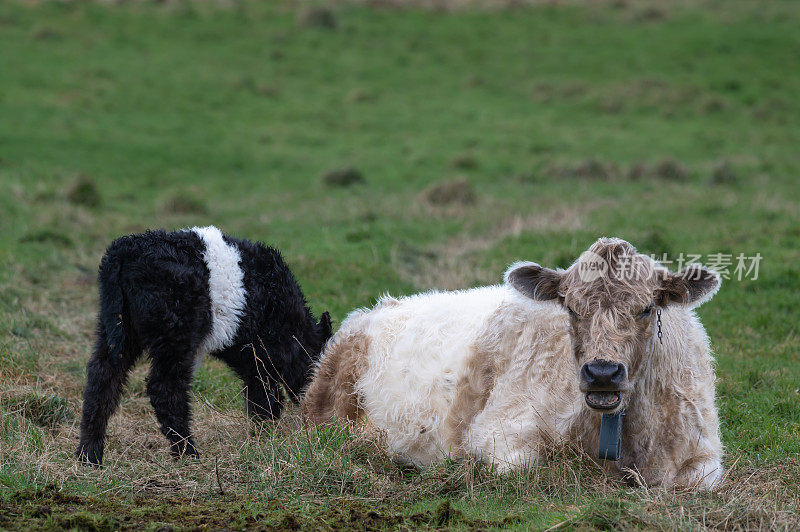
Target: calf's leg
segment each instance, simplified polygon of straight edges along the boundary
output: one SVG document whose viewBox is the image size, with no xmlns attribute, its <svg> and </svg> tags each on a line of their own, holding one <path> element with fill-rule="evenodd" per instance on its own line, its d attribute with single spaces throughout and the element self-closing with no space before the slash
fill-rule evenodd
<svg viewBox="0 0 800 532">
<path fill-rule="evenodd" d="M 122 390 L 127 380 L 129 372 L 137 357 L 141 354 L 141 350 L 128 348 L 123 352 L 118 360 L 112 360 L 109 354 L 108 342 L 102 326 L 98 326 L 98 332 L 94 352 L 87 366 L 87 382 L 84 392 L 83 408 L 80 429 L 80 443 L 75 455 L 82 461 L 101 466 L 103 458 L 104 442 L 108 420 L 117 408 Z"/>
<path fill-rule="evenodd" d="M 182 350 L 165 348 L 151 349 L 152 362 L 147 381 L 147 392 L 159 423 L 162 432 L 170 442 L 170 451 L 176 458 L 185 455 L 198 457 L 199 453 L 195 447 L 190 428 L 191 417 L 190 398 L 190 387 L 193 375 L 193 353 Z"/>
<path fill-rule="evenodd" d="M 266 375 L 260 376 L 257 374 L 251 376 L 244 381 L 246 385 L 246 401 L 248 414 L 256 420 L 265 421 L 277 420 L 281 414 L 283 406 L 279 396 L 279 391 L 277 383 L 272 379 Z"/>
<path fill-rule="evenodd" d="M 280 416 L 283 408 L 278 383 L 272 375 L 276 371 L 264 353 L 259 350 L 255 350 L 250 346 L 244 347 L 235 347 L 215 354 L 216 357 L 224 361 L 242 380 L 245 385 L 245 397 L 248 414 L 253 418 L 260 421 L 277 420 Z"/>
</svg>

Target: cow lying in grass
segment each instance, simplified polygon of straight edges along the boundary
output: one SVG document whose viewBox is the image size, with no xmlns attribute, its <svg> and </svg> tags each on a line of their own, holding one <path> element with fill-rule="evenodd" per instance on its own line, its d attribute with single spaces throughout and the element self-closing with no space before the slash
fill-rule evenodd
<svg viewBox="0 0 800 532">
<path fill-rule="evenodd" d="M 672 274 L 622 240 L 601 238 L 567 270 L 551 270 L 532 263 L 516 263 L 506 272 L 506 284 L 455 292 L 429 292 L 400 299 L 384 298 L 372 309 L 353 311 L 327 346 L 302 405 L 305 416 L 318 424 L 340 419 L 362 422 L 385 432 L 390 450 L 401 460 L 424 465 L 447 456 L 475 455 L 503 470 L 534 461 L 544 447 L 553 442 L 573 442 L 597 458 L 601 413 L 626 412 L 622 435 L 622 459 L 611 468 L 636 473 L 649 485 L 712 488 L 721 478 L 721 446 L 715 398 L 715 378 L 707 334 L 692 309 L 711 298 L 720 285 L 719 275 L 697 264 Z M 664 338 L 658 339 L 659 324 Z"/>
<path fill-rule="evenodd" d="M 106 252 L 99 269 L 100 306 L 95 349 L 88 366 L 78 457 L 93 464 L 101 464 L 107 423 L 116 408 L 130 369 L 145 350 L 152 361 L 146 389 L 162 431 L 170 442 L 173 454 L 198 455 L 190 431 L 189 389 L 195 365 L 205 353 L 225 361 L 245 383 L 248 412 L 257 419 L 274 419 L 281 415 L 282 403 L 279 385 L 283 385 L 294 400 L 308 381 L 310 369 L 332 332 L 327 311 L 316 323 L 294 278 L 277 251 L 261 244 L 227 237 L 214 226 L 174 232 L 152 231 L 115 240 Z"/>
</svg>

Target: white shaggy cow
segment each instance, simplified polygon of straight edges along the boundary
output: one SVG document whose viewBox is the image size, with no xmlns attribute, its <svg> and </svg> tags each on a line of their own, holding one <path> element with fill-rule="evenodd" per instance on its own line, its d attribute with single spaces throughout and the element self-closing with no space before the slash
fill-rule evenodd
<svg viewBox="0 0 800 532">
<path fill-rule="evenodd" d="M 636 471 L 646 484 L 709 489 L 718 483 L 722 473 L 718 415 L 715 405 L 715 377 L 707 334 L 692 309 L 711 298 L 720 286 L 718 274 L 695 264 L 673 274 L 620 239 L 601 238 L 567 270 L 551 270 L 530 262 L 513 264 L 506 273 L 505 284 L 453 292 L 429 292 L 399 299 L 383 297 L 373 309 L 353 311 L 327 346 L 302 405 L 307 418 L 320 424 L 344 418 L 384 432 L 390 448 L 397 458 L 422 466 L 447 456 L 475 455 L 503 470 L 535 461 L 543 447 L 555 441 L 575 442 L 597 458 L 602 413 L 625 413 L 622 434 L 622 458 L 611 466 L 619 471 Z"/>
</svg>

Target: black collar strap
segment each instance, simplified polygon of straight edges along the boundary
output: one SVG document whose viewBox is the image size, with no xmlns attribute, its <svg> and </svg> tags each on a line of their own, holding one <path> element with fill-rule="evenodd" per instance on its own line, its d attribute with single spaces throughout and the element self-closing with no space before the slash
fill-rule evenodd
<svg viewBox="0 0 800 532">
<path fill-rule="evenodd" d="M 602 414 L 599 443 L 599 458 L 603 460 L 611 460 L 616 461 L 620 459 L 621 452 L 622 419 L 626 412 L 622 411 L 615 414 Z"/>
</svg>

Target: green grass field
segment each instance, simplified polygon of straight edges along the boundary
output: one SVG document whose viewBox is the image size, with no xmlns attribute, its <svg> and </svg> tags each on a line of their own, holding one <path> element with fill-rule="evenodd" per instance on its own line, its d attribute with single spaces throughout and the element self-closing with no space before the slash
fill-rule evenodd
<svg viewBox="0 0 800 532">
<path fill-rule="evenodd" d="M 224 528 L 309 529 L 457 528 L 578 529 L 795 529 L 800 528 L 800 152 L 800 3 L 786 1 L 574 2 L 511 8 L 432 10 L 337 3 L 332 27 L 294 2 L 133 2 L 120 5 L 86 2 L 14 2 L 0 4 L 0 529 Z M 90 353 L 96 306 L 95 271 L 106 245 L 117 236 L 156 227 L 175 228 L 208 224 L 280 247 L 317 313 L 329 309 L 336 322 L 386 291 L 394 295 L 499 282 L 506 265 L 521 258 L 564 267 L 600 235 L 620 236 L 648 253 L 734 254 L 762 255 L 757 279 L 725 281 L 719 294 L 699 311 L 718 356 L 718 394 L 728 475 L 718 492 L 701 495 L 625 486 L 570 449 L 559 449 L 537 468 L 502 478 L 469 460 L 411 472 L 394 466 L 381 445 L 347 429 L 303 427 L 295 407 L 276 427 L 254 425 L 245 416 L 240 384 L 223 365 L 208 359 L 194 382 L 195 430 L 202 459 L 172 461 L 144 392 L 145 363 L 138 367 L 109 429 L 105 469 L 86 469 L 74 461 L 85 363 Z M 329 174 L 348 167 L 357 170 L 364 182 L 342 186 Z"/>
</svg>

